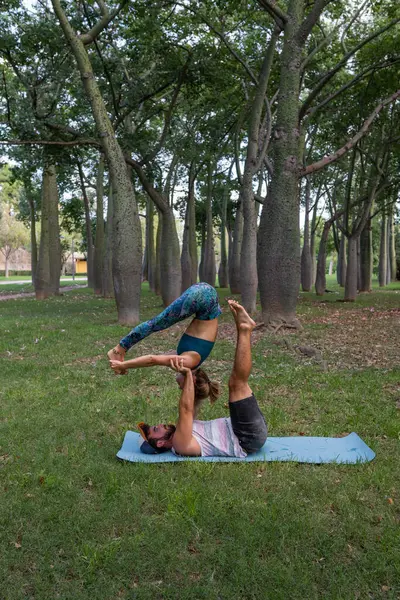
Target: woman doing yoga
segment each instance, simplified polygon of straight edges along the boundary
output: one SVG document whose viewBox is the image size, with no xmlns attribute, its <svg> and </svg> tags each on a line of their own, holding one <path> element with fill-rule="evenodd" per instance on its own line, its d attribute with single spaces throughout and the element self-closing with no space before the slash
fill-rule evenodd
<svg viewBox="0 0 400 600">
<path fill-rule="evenodd" d="M 183 366 L 193 370 L 195 377 L 196 398 L 197 404 L 202 400 L 209 397 L 211 402 L 215 401 L 219 394 L 219 385 L 210 381 L 204 370 L 199 368 L 212 351 L 216 339 L 218 326 L 218 317 L 222 312 L 219 304 L 216 290 L 207 283 L 197 283 L 189 288 L 159 315 L 133 328 L 131 332 L 121 340 L 117 346 L 108 352 L 111 367 L 116 374 L 126 374 L 126 369 L 156 366 L 164 366 L 171 367 L 171 358 L 174 362 L 178 355 L 184 360 Z M 141 356 L 130 360 L 124 361 L 126 352 L 134 345 L 152 333 L 166 329 L 190 316 L 194 317 L 179 341 L 177 349 L 177 355 L 166 354 Z M 179 387 L 183 388 L 184 378 L 181 373 L 177 373 L 176 379 Z"/>
</svg>

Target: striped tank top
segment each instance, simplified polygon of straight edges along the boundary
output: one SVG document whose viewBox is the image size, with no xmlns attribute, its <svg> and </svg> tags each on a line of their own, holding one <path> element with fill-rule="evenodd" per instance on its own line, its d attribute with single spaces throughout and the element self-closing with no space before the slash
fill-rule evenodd
<svg viewBox="0 0 400 600">
<path fill-rule="evenodd" d="M 230 418 L 220 418 L 208 421 L 202 421 L 194 420 L 192 432 L 193 436 L 199 443 L 201 450 L 201 456 L 230 456 L 243 458 L 247 456 L 246 452 L 241 447 L 238 439 L 233 431 Z"/>
</svg>

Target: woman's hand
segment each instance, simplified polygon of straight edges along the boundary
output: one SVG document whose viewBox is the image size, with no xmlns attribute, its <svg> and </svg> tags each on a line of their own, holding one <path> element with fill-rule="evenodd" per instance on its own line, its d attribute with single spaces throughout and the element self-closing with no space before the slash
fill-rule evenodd
<svg viewBox="0 0 400 600">
<path fill-rule="evenodd" d="M 170 367 L 175 371 L 183 374 L 186 375 L 189 373 L 191 373 L 191 369 L 188 367 L 184 366 L 184 358 L 176 357 L 175 358 L 170 360 Z"/>
</svg>

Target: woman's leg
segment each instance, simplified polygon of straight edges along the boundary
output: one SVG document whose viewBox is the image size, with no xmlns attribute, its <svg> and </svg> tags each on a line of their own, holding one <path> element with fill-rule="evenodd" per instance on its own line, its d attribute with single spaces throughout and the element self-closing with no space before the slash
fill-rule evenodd
<svg viewBox="0 0 400 600">
<path fill-rule="evenodd" d="M 196 316 L 197 312 L 204 316 L 206 314 L 207 302 L 209 302 L 210 292 L 213 288 L 207 284 L 198 283 L 189 288 L 177 299 L 163 311 L 158 315 L 153 318 L 134 327 L 128 335 L 121 339 L 119 346 L 126 351 L 134 345 L 152 333 L 166 329 L 179 322 L 191 316 Z"/>
</svg>

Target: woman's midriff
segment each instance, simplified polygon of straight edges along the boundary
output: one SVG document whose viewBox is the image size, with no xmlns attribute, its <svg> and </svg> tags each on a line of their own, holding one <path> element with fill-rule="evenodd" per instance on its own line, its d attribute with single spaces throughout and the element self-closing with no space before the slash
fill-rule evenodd
<svg viewBox="0 0 400 600">
<path fill-rule="evenodd" d="M 193 319 L 189 325 L 185 332 L 186 333 L 195 337 L 212 342 L 215 342 L 217 336 L 218 324 L 218 318 L 210 320 L 205 320 Z"/>
</svg>

